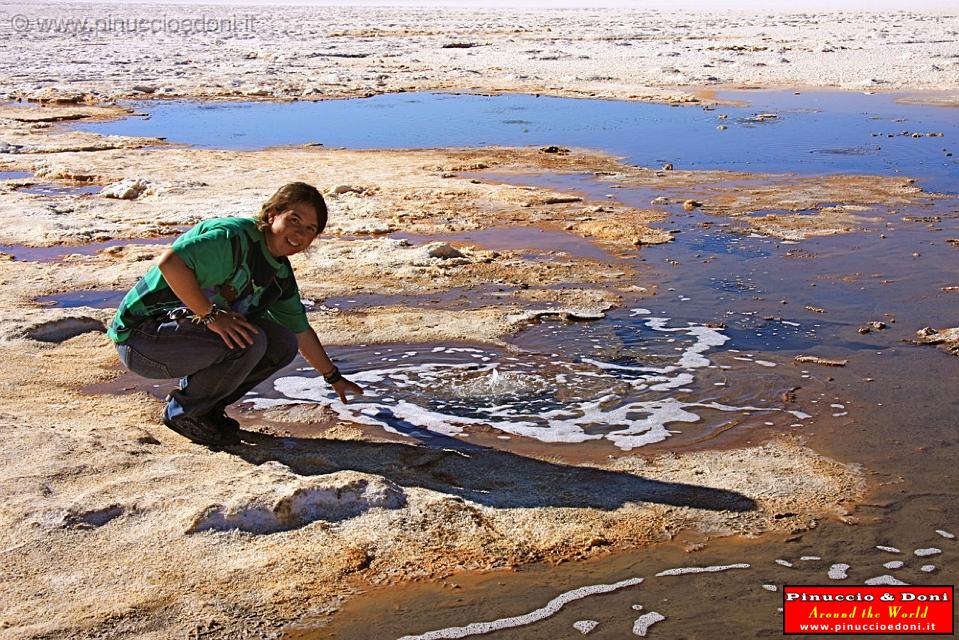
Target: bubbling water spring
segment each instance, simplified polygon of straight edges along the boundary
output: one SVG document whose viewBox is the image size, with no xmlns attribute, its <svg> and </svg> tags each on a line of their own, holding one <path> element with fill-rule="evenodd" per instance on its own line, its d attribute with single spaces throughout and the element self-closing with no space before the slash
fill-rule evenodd
<svg viewBox="0 0 959 640">
<path fill-rule="evenodd" d="M 724 345 L 729 339 L 722 330 L 692 323 L 674 324 L 667 317 L 654 317 L 647 309 L 631 309 L 629 314 L 598 323 L 590 338 L 555 342 L 565 351 L 513 353 L 499 349 L 464 346 L 438 346 L 431 348 L 382 346 L 339 349 L 341 369 L 358 371 L 349 377 L 365 388 L 365 395 L 342 405 L 328 386 L 310 370 L 310 374 L 279 377 L 273 385 L 279 397 L 249 399 L 255 409 L 313 401 L 331 407 L 343 420 L 381 427 L 392 433 L 405 434 L 425 430 L 447 436 L 466 436 L 471 427 L 488 426 L 506 434 L 531 438 L 547 443 L 573 443 L 604 439 L 624 450 L 659 442 L 676 433 L 669 425 L 700 422 L 710 412 L 750 414 L 784 412 L 753 393 L 729 391 L 727 368 L 712 363 L 706 354 Z M 732 397 L 756 402 L 731 404 L 724 399 Z M 792 418 L 803 419 L 809 416 L 793 410 Z"/>
</svg>

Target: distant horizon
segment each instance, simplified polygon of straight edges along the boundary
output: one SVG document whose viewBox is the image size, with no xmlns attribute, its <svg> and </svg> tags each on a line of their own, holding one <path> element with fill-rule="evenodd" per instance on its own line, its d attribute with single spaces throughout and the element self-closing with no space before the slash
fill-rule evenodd
<svg viewBox="0 0 959 640">
<path fill-rule="evenodd" d="M 668 8 L 647 0 L 601 0 L 597 3 L 584 0 L 412 0 L 207 0 L 198 3 L 187 0 L 112 0 L 93 4 L 126 5 L 189 5 L 195 7 L 205 5 L 244 7 L 302 7 L 307 6 L 377 8 L 396 8 L 501 9 L 535 10 L 542 9 L 628 9 L 655 10 L 667 13 L 674 10 L 711 12 L 728 11 L 744 11 L 767 14 L 842 11 L 875 12 L 927 11 L 959 14 L 959 4 L 954 0 L 917 0 L 905 8 L 900 0 L 848 0 L 841 2 L 818 0 L 785 0 L 771 9 L 768 0 L 676 0 Z M 34 4 L 92 4 L 80 0 L 45 0 Z M 20 4 L 0 0 L 0 4 Z"/>
</svg>

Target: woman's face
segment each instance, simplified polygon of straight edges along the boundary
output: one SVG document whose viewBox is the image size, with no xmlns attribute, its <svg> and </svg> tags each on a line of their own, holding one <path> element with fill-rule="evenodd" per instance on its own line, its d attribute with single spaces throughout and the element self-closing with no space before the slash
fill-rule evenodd
<svg viewBox="0 0 959 640">
<path fill-rule="evenodd" d="M 275 257 L 289 256 L 304 251 L 318 234 L 317 213 L 314 207 L 310 203 L 300 202 L 292 205 L 286 209 L 273 214 L 269 218 L 271 223 L 265 236 L 268 250 Z"/>
</svg>

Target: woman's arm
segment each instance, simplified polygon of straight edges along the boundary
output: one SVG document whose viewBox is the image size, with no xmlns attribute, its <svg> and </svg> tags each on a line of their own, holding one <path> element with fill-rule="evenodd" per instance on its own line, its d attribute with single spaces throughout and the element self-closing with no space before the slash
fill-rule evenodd
<svg viewBox="0 0 959 640">
<path fill-rule="evenodd" d="M 335 366 L 328 356 L 317 335 L 313 329 L 308 329 L 296 334 L 300 353 L 321 375 L 327 375 L 333 372 Z M 347 403 L 346 392 L 355 396 L 364 394 L 362 388 L 345 378 L 341 379 L 332 385 L 337 394 L 342 402 Z"/>
<path fill-rule="evenodd" d="M 213 305 L 201 289 L 194 271 L 171 249 L 167 249 L 161 256 L 158 267 L 166 282 L 177 297 L 198 317 L 206 315 L 212 310 Z M 238 313 L 226 313 L 218 316 L 206 326 L 212 331 L 218 334 L 229 348 L 243 347 L 253 344 L 252 335 L 258 333 L 257 328 Z"/>
</svg>

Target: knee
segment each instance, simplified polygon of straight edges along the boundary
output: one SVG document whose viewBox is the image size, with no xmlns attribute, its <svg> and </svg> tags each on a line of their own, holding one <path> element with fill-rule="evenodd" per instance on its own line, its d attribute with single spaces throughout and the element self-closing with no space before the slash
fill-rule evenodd
<svg viewBox="0 0 959 640">
<path fill-rule="evenodd" d="M 254 362 L 261 360 L 267 352 L 269 344 L 269 340 L 263 331 L 251 335 L 252 343 L 238 349 L 233 349 L 234 357 L 241 359 L 248 359 Z"/>
</svg>

